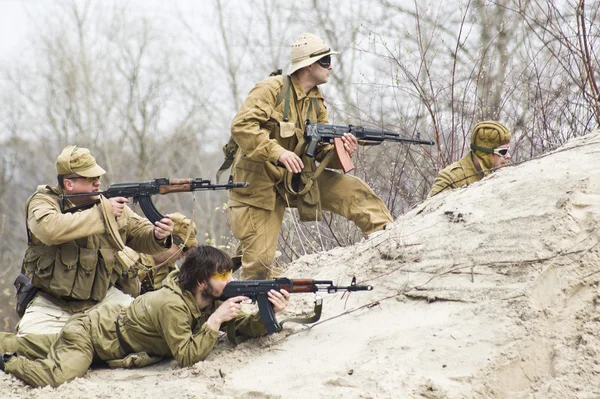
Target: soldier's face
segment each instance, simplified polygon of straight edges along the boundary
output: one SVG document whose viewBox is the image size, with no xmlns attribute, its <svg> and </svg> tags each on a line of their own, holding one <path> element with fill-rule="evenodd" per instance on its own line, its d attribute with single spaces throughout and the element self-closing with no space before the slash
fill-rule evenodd
<svg viewBox="0 0 600 399">
<path fill-rule="evenodd" d="M 331 64 L 325 67 L 320 64 L 319 62 L 315 62 L 310 66 L 313 79 L 317 82 L 317 85 L 322 84 L 327 82 L 330 76 L 332 68 Z"/>
<path fill-rule="evenodd" d="M 64 182 L 64 190 L 66 194 L 78 194 L 83 193 L 96 192 L 100 191 L 101 180 L 100 177 L 94 178 L 88 178 L 81 176 L 70 176 L 69 178 L 65 177 Z M 72 198 L 72 202 L 77 205 L 81 203 L 82 204 L 94 199 L 97 199 L 98 196 L 91 196 L 89 197 Z"/>
<path fill-rule="evenodd" d="M 509 151 L 502 151 L 505 150 L 509 150 L 509 144 L 507 144 L 498 147 L 494 149 L 495 152 L 493 156 L 494 164 L 494 168 L 499 168 L 504 166 L 508 164 L 511 158 Z M 501 154 L 505 152 L 505 156 Z"/>
<path fill-rule="evenodd" d="M 228 273 L 216 275 L 210 278 L 206 287 L 203 293 L 208 297 L 215 299 L 219 298 L 222 294 L 225 287 L 230 281 L 234 281 L 231 272 Z"/>
</svg>

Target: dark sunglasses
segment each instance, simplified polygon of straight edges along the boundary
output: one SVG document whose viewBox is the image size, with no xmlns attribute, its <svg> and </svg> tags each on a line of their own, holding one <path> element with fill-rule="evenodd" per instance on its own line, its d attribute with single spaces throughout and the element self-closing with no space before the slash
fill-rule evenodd
<svg viewBox="0 0 600 399">
<path fill-rule="evenodd" d="M 506 156 L 509 152 L 509 150 L 508 148 L 504 148 L 502 149 L 494 149 L 493 152 L 494 154 L 502 157 Z"/>
<path fill-rule="evenodd" d="M 321 67 L 326 68 L 326 69 L 330 67 L 331 63 L 331 55 L 327 55 L 318 60 L 317 62 Z"/>
</svg>

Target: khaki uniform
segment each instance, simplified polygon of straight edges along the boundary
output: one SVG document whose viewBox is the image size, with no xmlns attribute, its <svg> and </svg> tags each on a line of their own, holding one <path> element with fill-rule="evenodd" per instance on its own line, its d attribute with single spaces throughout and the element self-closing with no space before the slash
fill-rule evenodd
<svg viewBox="0 0 600 399">
<path fill-rule="evenodd" d="M 140 260 L 139 264 L 141 266 L 138 272 L 138 276 L 140 279 L 142 286 L 142 293 L 153 291 L 159 289 L 162 285 L 163 282 L 169 273 L 177 269 L 176 261 L 170 261 L 165 263 L 158 267 L 153 257 L 145 254 L 140 254 Z"/>
<path fill-rule="evenodd" d="M 29 335 L 25 337 L 18 337 L 13 334 L 0 333 L 0 351 L 18 353 L 6 363 L 5 370 L 35 387 L 50 385 L 54 387 L 85 374 L 93 360 L 109 361 L 126 358 L 128 354 L 121 345 L 116 330 L 117 316 L 123 341 L 136 353 L 143 353 L 155 357 L 174 357 L 180 367 L 186 367 L 205 359 L 216 343 L 219 333 L 209 328 L 206 322 L 220 302 L 216 302 L 211 309 L 199 310 L 191 293 L 180 289 L 178 285 L 178 270 L 168 276 L 160 290 L 141 295 L 127 308 L 116 305 L 102 305 L 93 311 L 73 317 L 59 335 Z M 267 334 L 259 313 L 240 315 L 228 323 L 235 322 L 237 333 L 253 337 Z M 227 322 L 220 327 L 225 331 Z"/>
<path fill-rule="evenodd" d="M 268 78 L 260 82 L 252 89 L 232 123 L 232 137 L 239 147 L 235 155 L 232 170 L 234 181 L 245 181 L 251 183 L 248 188 L 229 190 L 229 217 L 233 234 L 240 242 L 242 250 L 242 279 L 263 279 L 268 277 L 268 270 L 274 259 L 277 241 L 286 207 L 308 207 L 315 221 L 321 208 L 341 215 L 351 220 L 366 234 L 382 229 L 392 218 L 384 203 L 374 193 L 367 184 L 358 178 L 326 170 L 316 179 L 315 188 L 301 198 L 291 194 L 282 187 L 287 174 L 285 168 L 277 165 L 278 160 L 285 150 L 295 151 L 301 157 L 305 166 L 303 174 L 309 176 L 316 170 L 315 161 L 301 154 L 298 145 L 303 136 L 306 119 L 323 124 L 328 123 L 327 111 L 320 91 L 316 86 L 307 95 L 303 91 L 296 76 L 291 74 L 289 113 L 289 121 L 283 124 L 285 101 L 277 105 L 277 98 L 283 86 L 283 76 Z M 315 159 L 320 162 L 334 149 L 332 145 L 321 143 L 317 148 Z M 335 155 L 327 167 L 341 168 Z"/>
<path fill-rule="evenodd" d="M 484 176 L 484 172 L 480 172 L 476 169 L 471 156 L 472 152 L 470 150 L 464 157 L 448 166 L 441 171 L 440 171 L 433 184 L 428 196 L 429 197 L 433 196 L 440 192 L 457 188 L 467 186 L 482 179 Z"/>
<path fill-rule="evenodd" d="M 97 205 L 89 209 L 72 213 L 61 213 L 59 196 L 63 193 L 59 187 L 40 186 L 34 195 L 28 200 L 27 215 L 27 224 L 30 240 L 23 260 L 23 270 L 31 279 L 33 284 L 46 294 L 46 297 L 66 312 L 75 313 L 84 311 L 104 300 L 110 287 L 116 286 L 123 288 L 130 287 L 133 292 L 140 285 L 134 271 L 128 269 L 116 259 L 117 249 L 106 228 L 101 205 Z M 165 240 L 159 241 L 155 239 L 153 226 L 149 221 L 140 217 L 129 208 L 125 206 L 123 215 L 116 219 L 120 239 L 128 246 L 144 253 L 157 253 L 165 250 Z M 45 310 L 36 308 L 34 298 L 16 329 L 21 333 L 28 333 L 26 326 L 31 324 L 28 319 Z M 44 326 L 36 320 L 37 332 Z M 65 201 L 65 208 L 74 206 L 69 201 Z"/>
</svg>

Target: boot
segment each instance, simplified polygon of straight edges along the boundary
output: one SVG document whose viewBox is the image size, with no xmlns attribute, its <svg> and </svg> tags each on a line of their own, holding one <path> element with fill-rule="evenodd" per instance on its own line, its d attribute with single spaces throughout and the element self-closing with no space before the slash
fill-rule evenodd
<svg viewBox="0 0 600 399">
<path fill-rule="evenodd" d="M 5 363 L 14 356 L 16 356 L 16 353 L 6 353 L 0 356 L 0 370 L 3 371 L 5 370 Z"/>
</svg>

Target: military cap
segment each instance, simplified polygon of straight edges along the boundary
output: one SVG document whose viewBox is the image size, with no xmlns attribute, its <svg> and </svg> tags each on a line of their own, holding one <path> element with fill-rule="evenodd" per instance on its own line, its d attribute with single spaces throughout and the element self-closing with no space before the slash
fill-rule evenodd
<svg viewBox="0 0 600 399">
<path fill-rule="evenodd" d="M 72 145 L 64 148 L 60 155 L 58 157 L 56 163 L 57 175 L 65 175 L 76 174 L 85 177 L 94 177 L 103 175 L 107 172 L 97 164 L 95 159 L 87 148 L 82 148 Z"/>
</svg>

